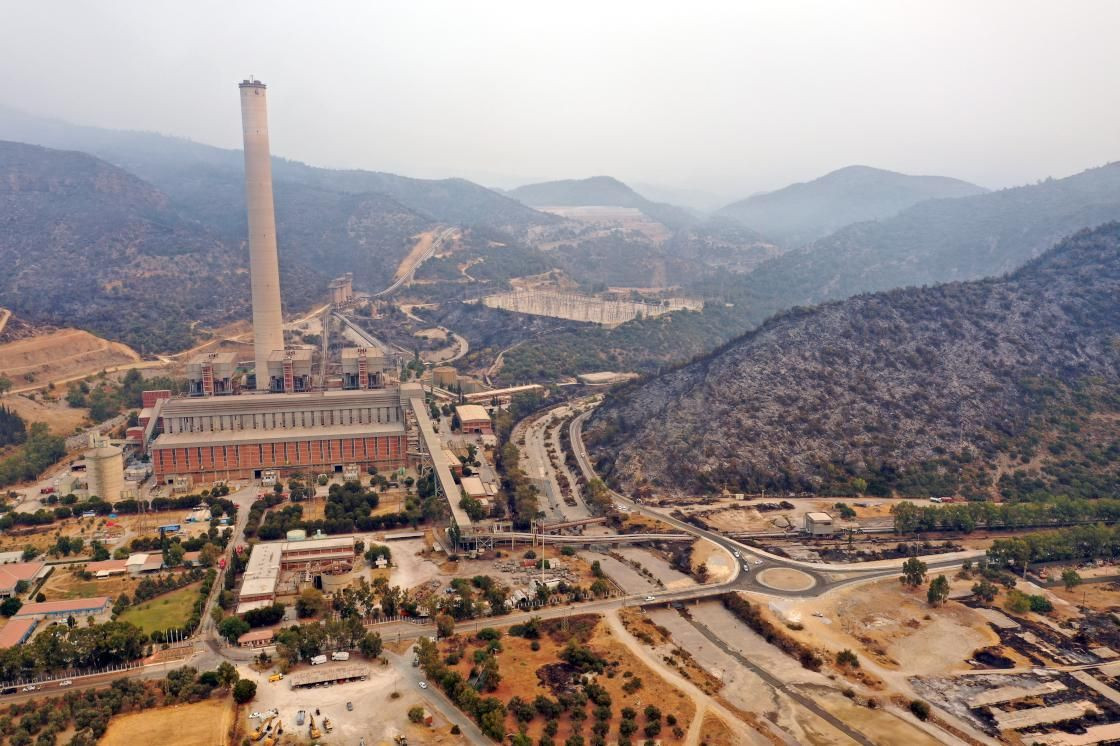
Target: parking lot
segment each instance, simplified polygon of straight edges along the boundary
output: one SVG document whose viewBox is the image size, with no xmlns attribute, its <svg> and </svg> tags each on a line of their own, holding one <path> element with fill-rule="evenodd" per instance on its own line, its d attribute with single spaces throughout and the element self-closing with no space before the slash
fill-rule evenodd
<svg viewBox="0 0 1120 746">
<path fill-rule="evenodd" d="M 282 681 L 270 683 L 267 678 L 270 672 L 259 673 L 244 666 L 239 668 L 240 674 L 257 682 L 257 695 L 245 712 L 277 710 L 285 732 L 308 740 L 310 717 L 314 715 L 324 741 L 332 743 L 358 744 L 363 737 L 368 746 L 384 741 L 392 742 L 394 736 L 404 734 L 414 743 L 435 742 L 433 730 L 408 723 L 407 711 L 412 706 L 425 704 L 416 688 L 389 665 L 369 664 L 369 679 L 362 681 L 292 690 L 288 676 Z M 307 718 L 302 726 L 296 726 L 296 714 L 301 708 L 307 712 Z M 436 713 L 434 729 L 446 732 L 446 724 Z M 322 724 L 325 717 L 330 720 L 333 730 L 329 735 Z M 248 728 L 251 733 L 260 721 L 250 719 Z M 353 711 L 348 711 L 345 704 L 349 701 L 353 703 Z"/>
</svg>

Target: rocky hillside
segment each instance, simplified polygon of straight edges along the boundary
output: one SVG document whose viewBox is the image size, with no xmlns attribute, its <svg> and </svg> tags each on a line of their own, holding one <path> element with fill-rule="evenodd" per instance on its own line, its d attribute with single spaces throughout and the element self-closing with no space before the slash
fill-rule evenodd
<svg viewBox="0 0 1120 746">
<path fill-rule="evenodd" d="M 864 166 L 851 166 L 832 172 L 810 182 L 794 184 L 776 191 L 752 196 L 724 207 L 718 214 L 735 220 L 784 245 L 795 246 L 807 243 L 853 223 L 887 218 L 923 200 L 974 195 L 984 192 L 984 188 L 959 180 L 945 177 L 908 175 Z"/>
<path fill-rule="evenodd" d="M 1060 494 L 1094 497 L 1120 488 L 1120 224 L 1079 233 L 1007 277 L 864 295 L 812 309 L 787 312 L 690 365 L 613 395 L 589 423 L 590 441 L 604 474 L 627 489 L 679 492 L 780 490 L 795 492 L 989 495 L 998 490 L 1010 498 Z"/>
<path fill-rule="evenodd" d="M 32 322 L 83 327 L 105 337 L 121 340 L 145 353 L 185 347 L 191 340 L 190 322 L 197 319 L 210 325 L 248 314 L 247 251 L 226 245 L 202 226 L 178 215 L 165 194 L 133 175 L 89 155 L 0 141 L 0 267 L 0 304 Z M 288 308 L 300 308 L 325 291 L 325 279 L 299 265 L 282 261 Z"/>
</svg>

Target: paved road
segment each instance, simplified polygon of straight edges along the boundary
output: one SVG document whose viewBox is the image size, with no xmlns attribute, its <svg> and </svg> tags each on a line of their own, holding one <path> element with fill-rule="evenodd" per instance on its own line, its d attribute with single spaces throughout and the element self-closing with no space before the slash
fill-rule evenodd
<svg viewBox="0 0 1120 746">
<path fill-rule="evenodd" d="M 457 232 L 457 228 L 447 228 L 438 234 L 433 240 L 428 250 L 424 252 L 402 276 L 382 291 L 374 293 L 372 297 L 379 297 L 391 294 L 404 284 L 411 281 L 417 269 L 421 266 L 423 262 L 432 257 L 445 241 L 450 240 Z"/>
<path fill-rule="evenodd" d="M 401 674 L 402 678 L 430 704 L 432 708 L 438 711 L 450 722 L 459 726 L 463 735 L 471 743 L 491 743 L 490 739 L 485 736 L 474 722 L 469 718 L 431 681 L 426 689 L 419 688 L 419 682 L 426 680 L 422 669 L 411 665 L 412 654 L 399 655 L 386 651 L 383 655 L 388 659 L 393 667 Z"/>
<path fill-rule="evenodd" d="M 655 518 L 685 532 L 712 542 L 741 558 L 737 574 L 725 583 L 681 592 L 661 592 L 654 595 L 659 600 L 683 600 L 687 598 L 711 595 L 723 591 L 740 590 L 781 597 L 813 597 L 822 595 L 839 587 L 898 575 L 904 559 L 844 565 L 809 563 L 782 557 L 746 545 L 720 534 L 703 529 L 642 505 L 627 497 L 608 488 L 609 493 L 615 501 L 623 504 L 638 514 Z M 756 579 L 760 572 L 771 568 L 786 568 L 798 570 L 814 580 L 812 587 L 797 590 L 784 590 L 763 584 Z M 570 443 L 581 470 L 588 481 L 596 478 L 582 435 L 582 425 L 590 414 L 590 410 L 573 418 L 569 426 Z M 948 558 L 927 558 L 923 560 L 930 570 L 958 567 L 963 560 L 984 557 L 985 551 L 957 553 Z"/>
</svg>

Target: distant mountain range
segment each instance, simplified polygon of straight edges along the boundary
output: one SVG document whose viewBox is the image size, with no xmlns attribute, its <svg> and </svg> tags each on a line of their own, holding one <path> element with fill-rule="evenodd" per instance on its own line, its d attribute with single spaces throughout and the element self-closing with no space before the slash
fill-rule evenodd
<svg viewBox="0 0 1120 746">
<path fill-rule="evenodd" d="M 588 423 L 593 450 L 607 476 L 629 490 L 665 492 L 758 491 L 927 495 L 956 493 L 980 496 L 999 491 L 1010 500 L 1044 493 L 1088 497 L 1117 493 L 1120 481 L 1120 225 L 1113 223 L 1072 237 L 1007 277 L 885 292 L 778 315 L 750 333 L 677 370 L 612 394 Z"/>
<path fill-rule="evenodd" d="M 507 192 L 508 196 L 526 205 L 534 207 L 585 206 L 612 206 L 638 209 L 649 217 L 673 229 L 681 228 L 697 221 L 697 217 L 689 211 L 671 204 L 654 202 L 644 197 L 622 182 L 610 176 L 596 176 L 584 179 L 551 181 L 522 186 Z"/>
<path fill-rule="evenodd" d="M 792 247 L 806 244 L 853 223 L 887 218 L 924 200 L 968 196 L 983 193 L 985 189 L 960 180 L 938 176 L 915 176 L 858 165 L 840 169 L 808 182 L 794 184 L 772 192 L 755 195 L 723 207 L 717 214 L 737 221 L 778 243 Z"/>
<path fill-rule="evenodd" d="M 851 225 L 801 250 L 792 251 L 763 264 L 743 281 L 752 307 L 763 316 L 797 305 L 808 305 L 865 292 L 999 275 L 1017 268 L 1075 231 L 1120 219 L 1120 164 L 1110 164 L 1061 179 L 1050 179 L 1037 184 L 954 199 L 931 200 L 919 203 L 891 218 Z"/>
<path fill-rule="evenodd" d="M 243 157 L 240 150 L 224 149 L 159 134 L 88 127 L 30 115 L 0 106 L 0 139 L 20 141 L 49 147 L 86 151 L 145 179 L 184 203 L 177 207 L 188 210 L 200 196 L 198 192 L 230 184 L 243 192 Z M 324 169 L 273 156 L 273 175 L 276 183 L 291 182 L 339 194 L 376 193 L 387 196 L 430 221 L 469 226 L 518 227 L 554 222 L 553 218 L 530 209 L 487 188 L 462 179 L 425 180 L 372 171 Z M 245 224 L 243 197 L 229 206 L 230 217 Z"/>
</svg>

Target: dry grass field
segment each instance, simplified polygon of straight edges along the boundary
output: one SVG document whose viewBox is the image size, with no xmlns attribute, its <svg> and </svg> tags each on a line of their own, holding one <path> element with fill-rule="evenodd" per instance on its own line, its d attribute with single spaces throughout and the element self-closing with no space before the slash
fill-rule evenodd
<svg viewBox="0 0 1120 746">
<path fill-rule="evenodd" d="M 100 743 L 101 746 L 136 746 L 140 744 L 158 743 L 162 746 L 190 746 L 226 744 L 233 721 L 235 711 L 230 699 L 218 699 L 193 704 L 154 709 L 113 719 Z"/>
<path fill-rule="evenodd" d="M 54 332 L 0 345 L 0 374 L 12 379 L 15 391 L 30 385 L 44 386 L 51 381 L 71 380 L 119 365 L 134 363 L 140 360 L 139 354 L 125 345 L 100 338 L 88 332 L 74 329 L 63 329 Z"/>
</svg>

